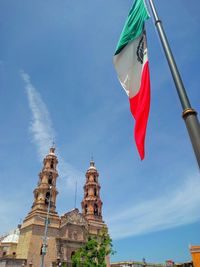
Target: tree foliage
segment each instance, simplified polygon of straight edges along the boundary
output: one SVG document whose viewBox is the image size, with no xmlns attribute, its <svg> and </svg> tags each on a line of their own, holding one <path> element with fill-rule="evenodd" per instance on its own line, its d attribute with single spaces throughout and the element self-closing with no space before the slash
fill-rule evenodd
<svg viewBox="0 0 200 267">
<path fill-rule="evenodd" d="M 106 267 L 105 257 L 108 255 L 112 255 L 114 252 L 112 248 L 112 241 L 107 231 L 107 229 L 103 228 L 101 232 L 96 236 L 93 235 L 88 237 L 88 240 L 86 244 L 75 252 L 75 253 L 72 257 L 72 262 L 74 267 Z"/>
</svg>

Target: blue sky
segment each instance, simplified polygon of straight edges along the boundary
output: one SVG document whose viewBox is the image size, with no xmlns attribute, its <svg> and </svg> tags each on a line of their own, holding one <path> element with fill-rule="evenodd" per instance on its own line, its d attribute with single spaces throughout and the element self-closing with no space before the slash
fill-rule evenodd
<svg viewBox="0 0 200 267">
<path fill-rule="evenodd" d="M 84 177 L 92 154 L 100 174 L 101 192 L 104 219 L 108 224 L 116 253 L 111 260 L 141 260 L 144 256 L 147 261 L 163 262 L 167 259 L 178 261 L 190 260 L 189 244 L 200 244 L 199 230 L 200 226 L 200 180 L 198 168 L 181 114 L 182 110 L 152 20 L 146 23 L 148 41 L 151 81 L 151 107 L 146 140 L 146 159 L 141 163 L 133 139 L 133 120 L 130 113 L 128 100 L 117 79 L 112 62 L 112 57 L 126 17 L 132 4 L 132 0 L 96 0 L 75 1 L 63 0 L 34 1 L 20 0 L 16 1 L 2 0 L 0 4 L 0 120 L 1 124 L 0 139 L 0 175 L 1 179 L 0 196 L 0 230 L 2 234 L 14 228 L 26 215 L 31 207 L 33 199 L 32 192 L 38 182 L 38 174 L 42 167 L 42 160 L 54 139 L 56 143 L 59 165 L 57 211 L 61 214 L 74 208 L 74 195 L 76 179 L 78 182 L 78 203 L 82 201 Z M 199 1 L 193 0 L 189 2 L 185 0 L 163 1 L 154 0 L 161 17 L 192 105 L 200 113 L 200 93 L 199 88 L 200 78 L 198 66 L 200 34 Z"/>
</svg>

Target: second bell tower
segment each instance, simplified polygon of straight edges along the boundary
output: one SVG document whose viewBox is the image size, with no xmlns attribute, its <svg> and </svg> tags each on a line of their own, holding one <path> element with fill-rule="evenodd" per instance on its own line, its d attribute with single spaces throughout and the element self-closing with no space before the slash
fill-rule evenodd
<svg viewBox="0 0 200 267">
<path fill-rule="evenodd" d="M 102 207 L 103 203 L 102 203 L 100 195 L 100 191 L 101 187 L 99 181 L 99 174 L 96 168 L 94 160 L 90 160 L 90 165 L 86 173 L 86 181 L 84 187 L 84 197 L 82 203 L 82 213 L 87 220 L 88 220 L 89 229 L 89 234 L 92 235 L 98 235 L 101 231 L 102 229 L 106 229 L 108 232 L 108 228 L 107 226 L 103 220 L 102 213 Z M 110 263 L 109 256 L 106 256 L 106 266 L 110 266 Z"/>
<path fill-rule="evenodd" d="M 90 166 L 86 173 L 86 182 L 84 186 L 84 198 L 82 202 L 82 211 L 84 216 L 90 221 L 90 220 L 97 221 L 102 221 L 102 202 L 100 196 L 100 188 L 101 188 L 98 181 L 99 174 L 95 166 L 95 164 L 93 160 L 90 161 Z"/>
</svg>

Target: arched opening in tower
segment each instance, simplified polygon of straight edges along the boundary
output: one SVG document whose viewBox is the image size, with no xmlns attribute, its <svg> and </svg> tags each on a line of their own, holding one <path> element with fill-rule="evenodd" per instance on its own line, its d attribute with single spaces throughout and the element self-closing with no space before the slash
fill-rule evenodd
<svg viewBox="0 0 200 267">
<path fill-rule="evenodd" d="M 94 196 L 97 196 L 97 190 L 98 189 L 94 188 Z"/>
<path fill-rule="evenodd" d="M 85 214 L 87 214 L 88 208 L 87 203 L 85 206 Z"/>
<path fill-rule="evenodd" d="M 55 161 L 51 160 L 50 167 L 52 170 L 54 167 L 54 162 Z"/>
<path fill-rule="evenodd" d="M 48 184 L 51 185 L 52 185 L 52 173 L 50 172 L 48 179 Z"/>
<path fill-rule="evenodd" d="M 97 216 L 98 216 L 98 206 L 95 202 L 94 207 L 94 215 Z"/>
<path fill-rule="evenodd" d="M 50 198 L 50 192 L 47 192 L 46 195 L 45 200 L 45 204 L 48 205 Z"/>
</svg>

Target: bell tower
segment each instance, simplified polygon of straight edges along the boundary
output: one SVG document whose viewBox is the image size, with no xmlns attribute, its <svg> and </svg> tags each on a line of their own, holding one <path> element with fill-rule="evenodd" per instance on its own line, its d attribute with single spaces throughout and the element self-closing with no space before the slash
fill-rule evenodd
<svg viewBox="0 0 200 267">
<path fill-rule="evenodd" d="M 39 178 L 37 186 L 33 192 L 34 198 L 32 206 L 30 211 L 24 220 L 20 230 L 20 235 L 17 248 L 17 259 L 27 259 L 27 262 L 32 264 L 32 266 L 40 266 L 41 251 L 45 233 L 46 231 L 47 241 L 47 253 L 45 259 L 45 266 L 50 266 L 51 262 L 56 261 L 57 257 L 56 239 L 59 235 L 60 219 L 56 211 L 56 197 L 58 193 L 56 187 L 56 183 L 58 175 L 57 169 L 56 169 L 58 162 L 54 147 L 51 147 L 49 152 L 46 156 L 43 161 L 43 166 L 41 171 L 39 174 Z M 46 229 L 46 221 L 48 217 L 48 226 Z"/>
<path fill-rule="evenodd" d="M 97 221 L 102 222 L 102 202 L 100 196 L 100 191 L 101 187 L 99 184 L 98 180 L 99 174 L 95 166 L 95 164 L 93 160 L 90 161 L 90 166 L 86 173 L 86 182 L 84 186 L 84 198 L 81 204 L 82 204 L 82 212 L 84 216 L 88 219 L 88 221 L 92 220 L 93 221 Z"/>
<path fill-rule="evenodd" d="M 102 229 L 106 229 L 108 232 L 108 228 L 107 226 L 103 220 L 102 213 L 102 206 L 103 204 L 100 197 L 100 191 L 101 187 L 99 183 L 99 174 L 96 168 L 95 163 L 92 158 L 90 162 L 90 164 L 89 168 L 86 173 L 86 181 L 84 187 L 84 197 L 82 203 L 81 202 L 82 208 L 82 213 L 84 216 L 88 221 L 88 226 L 89 234 L 92 235 L 97 235 L 100 233 Z M 109 256 L 106 256 L 106 267 L 110 266 L 110 261 Z"/>
<path fill-rule="evenodd" d="M 57 189 L 56 188 L 56 182 L 58 175 L 56 168 L 58 162 L 57 158 L 55 154 L 55 149 L 53 146 L 50 150 L 49 154 L 44 158 L 43 163 L 43 168 L 41 172 L 39 174 L 39 178 L 38 185 L 34 191 L 34 201 L 33 203 L 31 212 L 29 213 L 30 215 L 35 212 L 42 211 L 47 211 L 48 203 L 50 200 L 51 202 L 50 209 L 50 213 L 56 213 L 56 197 L 58 193 Z"/>
</svg>

